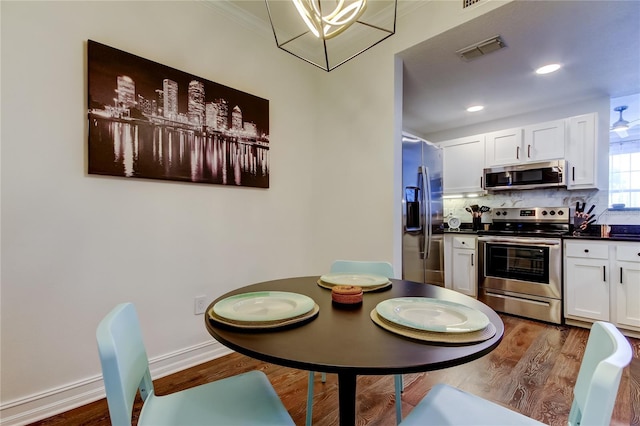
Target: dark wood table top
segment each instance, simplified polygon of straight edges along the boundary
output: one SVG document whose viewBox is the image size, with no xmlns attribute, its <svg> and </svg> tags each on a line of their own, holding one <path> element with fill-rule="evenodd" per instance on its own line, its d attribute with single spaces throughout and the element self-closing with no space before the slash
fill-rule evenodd
<svg viewBox="0 0 640 426">
<path fill-rule="evenodd" d="M 365 293 L 361 307 L 347 309 L 334 306 L 331 299 L 331 291 L 317 285 L 318 276 L 310 276 L 273 280 L 243 287 L 225 294 L 210 304 L 209 309 L 218 301 L 235 294 L 257 291 L 286 291 L 299 293 L 311 297 L 321 307 L 318 316 L 309 322 L 292 328 L 263 331 L 251 331 L 232 329 L 213 322 L 205 315 L 206 328 L 214 338 L 233 350 L 251 357 L 276 364 L 299 369 L 332 373 L 346 373 L 358 375 L 381 375 L 417 372 L 441 369 L 469 362 L 491 352 L 501 341 L 504 331 L 504 324 L 495 311 L 477 300 L 451 290 L 432 285 L 393 279 L 391 288 L 385 290 Z M 457 345 L 417 341 L 390 332 L 375 324 L 370 317 L 370 313 L 380 301 L 392 298 L 415 296 L 436 298 L 464 304 L 485 313 L 497 330 L 495 336 L 483 342 Z"/>
</svg>

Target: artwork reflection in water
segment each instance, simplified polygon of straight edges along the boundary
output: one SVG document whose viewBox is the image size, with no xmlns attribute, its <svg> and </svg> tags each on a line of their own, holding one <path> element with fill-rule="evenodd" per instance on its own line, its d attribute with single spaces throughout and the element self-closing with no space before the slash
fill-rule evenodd
<svg viewBox="0 0 640 426">
<path fill-rule="evenodd" d="M 182 72 L 100 44 L 89 40 L 89 173 L 115 176 L 162 179 L 228 185 L 237 185 L 269 188 L 269 158 L 268 101 Z"/>
</svg>

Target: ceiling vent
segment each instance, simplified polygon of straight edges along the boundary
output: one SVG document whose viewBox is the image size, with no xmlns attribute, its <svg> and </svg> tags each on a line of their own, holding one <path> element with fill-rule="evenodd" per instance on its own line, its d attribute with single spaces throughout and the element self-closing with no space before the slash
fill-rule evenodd
<svg viewBox="0 0 640 426">
<path fill-rule="evenodd" d="M 490 53 L 503 48 L 506 46 L 499 35 L 493 37 L 456 51 L 456 53 L 462 60 L 468 61 Z"/>
<path fill-rule="evenodd" d="M 481 0 L 463 0 L 463 9 L 468 7 L 479 2 Z"/>
</svg>

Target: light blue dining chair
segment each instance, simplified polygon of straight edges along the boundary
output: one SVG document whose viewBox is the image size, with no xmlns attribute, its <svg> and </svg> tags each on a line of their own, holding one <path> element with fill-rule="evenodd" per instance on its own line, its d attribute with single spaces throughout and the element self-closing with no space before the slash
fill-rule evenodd
<svg viewBox="0 0 640 426">
<path fill-rule="evenodd" d="M 330 273 L 356 273 L 380 275 L 389 278 L 394 278 L 394 273 L 393 267 L 389 262 L 381 261 L 363 261 L 341 260 L 335 260 L 330 267 Z M 401 394 L 403 387 L 402 375 L 395 375 L 394 380 L 396 404 L 396 415 L 397 423 L 400 423 L 402 419 L 402 409 Z M 313 392 L 314 394 L 314 371 L 309 371 L 307 404 L 306 426 L 311 426 L 312 422 Z M 321 373 L 321 380 L 324 384 L 326 380 L 326 372 Z"/>
<path fill-rule="evenodd" d="M 589 425 L 606 425 L 610 424 L 622 371 L 631 361 L 632 353 L 630 344 L 614 325 L 604 322 L 595 322 L 592 327 L 574 389 L 574 397 L 568 420 L 568 426 Z M 435 385 L 402 422 L 402 426 L 455 425 L 542 425 L 544 424 L 502 406 L 445 384 Z"/>
<path fill-rule="evenodd" d="M 99 324 L 96 333 L 111 423 L 115 426 L 131 425 L 134 400 L 139 389 L 143 404 L 137 424 L 157 426 L 168 425 L 176 426 L 215 424 L 228 426 L 265 425 L 295 425 L 293 421 L 265 374 L 259 371 L 252 371 L 163 396 L 155 395 L 146 352 L 135 307 L 130 303 L 124 303 L 115 307 Z"/>
</svg>

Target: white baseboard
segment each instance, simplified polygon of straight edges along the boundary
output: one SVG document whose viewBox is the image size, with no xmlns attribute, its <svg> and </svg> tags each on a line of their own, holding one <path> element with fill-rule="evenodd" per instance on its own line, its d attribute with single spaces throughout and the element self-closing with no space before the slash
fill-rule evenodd
<svg viewBox="0 0 640 426">
<path fill-rule="evenodd" d="M 0 426 L 23 426 L 90 403 L 105 397 L 104 385 L 101 374 L 80 381 L 16 400 L 5 403 L 0 406 Z M 223 356 L 233 352 L 216 341 L 211 341 L 153 358 L 149 361 L 151 374 L 154 380 Z"/>
</svg>

